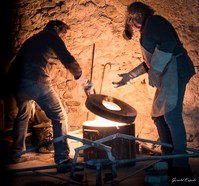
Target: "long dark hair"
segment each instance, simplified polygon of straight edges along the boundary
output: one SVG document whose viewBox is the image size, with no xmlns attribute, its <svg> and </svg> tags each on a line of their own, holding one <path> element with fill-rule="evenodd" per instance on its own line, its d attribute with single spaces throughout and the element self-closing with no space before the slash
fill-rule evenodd
<svg viewBox="0 0 199 186">
<path fill-rule="evenodd" d="M 154 14 L 155 10 L 154 12 L 154 9 L 147 5 L 143 3 L 138 1 L 139 2 L 134 2 L 129 5 L 128 4 L 127 10 L 129 14 L 133 14 L 140 13 L 145 17 L 147 17 Z"/>
</svg>

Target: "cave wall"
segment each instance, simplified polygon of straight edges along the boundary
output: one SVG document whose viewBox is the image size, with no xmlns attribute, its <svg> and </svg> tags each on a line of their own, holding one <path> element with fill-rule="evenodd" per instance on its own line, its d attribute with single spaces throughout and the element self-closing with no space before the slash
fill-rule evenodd
<svg viewBox="0 0 199 186">
<path fill-rule="evenodd" d="M 10 37 L 12 49 L 10 62 L 14 58 L 22 43 L 29 37 L 41 30 L 49 20 L 58 19 L 67 23 L 70 27 L 65 40 L 66 46 L 81 66 L 85 75 L 89 78 L 93 73 L 92 80 L 96 90 L 96 93 L 109 95 L 122 100 L 135 108 L 138 114 L 135 121 L 136 131 L 136 136 L 154 140 L 158 139 L 157 131 L 150 117 L 151 106 L 154 93 L 154 88 L 148 87 L 148 79 L 146 74 L 132 81 L 128 84 L 119 88 L 114 88 L 110 82 L 119 80 L 118 74 L 127 72 L 143 61 L 139 44 L 139 33 L 135 33 L 132 40 L 125 40 L 122 35 L 124 27 L 126 9 L 127 5 L 134 1 L 130 0 L 49 0 L 19 0 L 13 2 L 12 9 L 12 30 Z M 146 3 L 151 6 L 156 10 L 156 14 L 160 14 L 169 20 L 176 29 L 196 68 L 196 74 L 190 81 L 187 87 L 184 103 L 184 109 L 183 113 L 189 145 L 193 147 L 198 147 L 199 135 L 199 114 L 199 103 L 198 96 L 199 92 L 198 81 L 199 76 L 198 74 L 199 58 L 198 54 L 199 48 L 198 40 L 199 40 L 199 0 L 161 0 L 157 1 L 149 0 L 142 0 Z M 87 114 L 88 110 L 85 107 L 86 96 L 82 89 L 59 61 L 53 60 L 49 66 L 49 72 L 52 76 L 52 82 L 55 89 L 59 95 L 64 106 L 68 114 L 68 124 L 70 132 L 81 128 L 84 121 L 95 118 L 92 113 Z M 93 70 L 91 68 L 93 60 Z M 14 115 L 12 114 L 11 120 Z"/>
</svg>

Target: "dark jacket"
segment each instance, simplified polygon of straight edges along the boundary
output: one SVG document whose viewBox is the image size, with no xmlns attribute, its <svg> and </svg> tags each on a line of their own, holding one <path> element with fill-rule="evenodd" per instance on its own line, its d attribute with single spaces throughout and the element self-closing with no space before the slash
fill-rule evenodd
<svg viewBox="0 0 199 186">
<path fill-rule="evenodd" d="M 147 18 L 147 19 L 142 26 L 141 31 L 141 38 L 140 40 L 141 46 L 145 48 L 149 53 L 153 54 L 155 49 L 158 44 L 158 49 L 164 52 L 173 54 L 173 56 L 177 56 L 182 53 L 182 54 L 184 54 L 177 58 L 177 63 L 178 75 L 183 78 L 187 80 L 189 80 L 195 73 L 194 67 L 192 62 L 181 42 L 175 30 L 171 24 L 164 18 L 163 17 L 158 15 L 154 15 Z"/>
<path fill-rule="evenodd" d="M 18 53 L 14 61 L 11 65 L 9 72 L 9 75 L 12 82 L 20 83 L 20 79 L 26 79 L 34 81 L 43 82 L 49 82 L 50 78 L 48 73 L 47 66 L 50 58 L 58 58 L 65 67 L 71 72 L 75 79 L 80 78 L 82 71 L 79 65 L 74 58 L 67 49 L 62 39 L 58 36 L 56 32 L 52 30 L 44 30 L 34 35 L 25 41 Z"/>
<path fill-rule="evenodd" d="M 149 78 L 149 82 L 157 82 L 157 90 L 155 95 L 151 114 L 156 117 L 163 115 L 174 109 L 177 103 L 178 97 L 178 91 L 179 93 L 178 86 L 179 82 L 184 82 L 188 83 L 190 79 L 195 73 L 194 67 L 192 62 L 185 49 L 180 41 L 178 36 L 175 30 L 171 24 L 164 18 L 158 15 L 154 15 L 147 18 L 143 25 L 142 24 L 141 33 L 140 43 L 142 49 L 143 57 L 149 68 L 148 74 Z"/>
</svg>

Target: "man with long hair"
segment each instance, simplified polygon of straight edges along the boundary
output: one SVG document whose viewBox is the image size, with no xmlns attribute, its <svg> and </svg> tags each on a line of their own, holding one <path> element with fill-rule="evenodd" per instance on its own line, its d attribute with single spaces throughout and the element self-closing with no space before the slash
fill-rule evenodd
<svg viewBox="0 0 199 186">
<path fill-rule="evenodd" d="M 149 85 L 157 88 L 154 99 L 151 115 L 157 129 L 159 136 L 161 142 L 170 144 L 174 147 L 171 148 L 163 146 L 161 147 L 162 155 L 169 155 L 186 154 L 186 132 L 182 116 L 184 93 L 185 95 L 186 86 L 190 79 L 195 73 L 194 67 L 192 62 L 181 42 L 174 28 L 168 20 L 159 15 L 155 15 L 153 9 L 149 6 L 141 2 L 134 2 L 128 6 L 127 11 L 128 14 L 126 23 L 127 23 L 126 29 L 124 33 L 127 39 L 131 39 L 135 30 L 140 31 L 140 43 L 143 56 L 144 62 L 129 72 L 118 75 L 123 78 L 118 82 L 113 82 L 114 87 L 118 87 L 124 85 L 130 80 L 147 72 L 149 80 Z M 191 176 L 192 172 L 187 157 L 176 158 L 169 162 L 169 176 L 171 177 L 186 178 Z"/>
</svg>

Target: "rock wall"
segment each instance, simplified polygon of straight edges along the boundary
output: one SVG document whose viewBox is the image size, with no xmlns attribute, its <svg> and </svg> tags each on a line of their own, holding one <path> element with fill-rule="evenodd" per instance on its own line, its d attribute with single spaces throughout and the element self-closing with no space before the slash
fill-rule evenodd
<svg viewBox="0 0 199 186">
<path fill-rule="evenodd" d="M 150 117 L 151 106 L 154 92 L 154 89 L 148 86 L 148 82 L 147 75 L 143 75 L 125 86 L 115 89 L 110 82 L 119 80 L 117 74 L 127 72 L 143 61 L 139 44 L 139 33 L 135 33 L 133 39 L 128 41 L 124 39 L 122 35 L 124 28 L 126 6 L 134 1 L 131 0 L 42 0 L 18 0 L 13 5 L 13 20 L 12 18 L 13 30 L 11 36 L 13 53 L 11 57 L 14 57 L 22 43 L 29 37 L 42 29 L 49 20 L 58 19 L 67 23 L 72 28 L 68 31 L 65 43 L 69 50 L 82 67 L 84 73 L 88 78 L 93 73 L 92 80 L 97 93 L 109 95 L 122 100 L 132 106 L 137 110 L 138 114 L 135 121 L 136 131 L 136 136 L 154 140 L 158 139 L 157 131 Z M 157 14 L 164 16 L 173 24 L 196 67 L 197 74 L 191 79 L 186 92 L 184 103 L 184 110 L 183 114 L 187 132 L 188 141 L 190 146 L 198 147 L 199 135 L 199 127 L 198 123 L 199 117 L 199 101 L 198 97 L 199 91 L 198 83 L 199 49 L 199 13 L 199 0 L 161 0 L 157 1 L 147 0 L 142 0 L 146 3 L 154 8 Z M 49 67 L 49 72 L 53 75 L 52 80 L 54 87 L 60 96 L 68 115 L 68 120 L 69 130 L 73 131 L 81 128 L 83 122 L 94 117 L 92 113 L 87 114 L 88 111 L 84 105 L 86 97 L 83 91 L 67 70 L 63 68 L 62 64 L 57 61 L 53 61 Z M 95 44 L 94 55 L 93 54 L 93 48 Z M 93 60 L 93 70 L 91 68 Z"/>
</svg>

